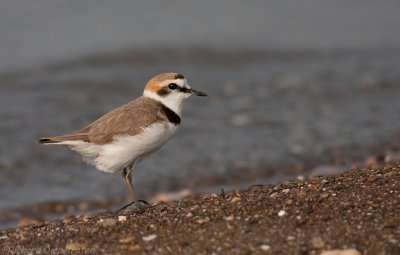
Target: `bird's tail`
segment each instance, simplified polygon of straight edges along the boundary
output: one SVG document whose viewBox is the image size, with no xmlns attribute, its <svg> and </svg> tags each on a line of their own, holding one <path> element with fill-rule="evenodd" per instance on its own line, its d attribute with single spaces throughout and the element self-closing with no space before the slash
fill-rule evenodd
<svg viewBox="0 0 400 255">
<path fill-rule="evenodd" d="M 38 140 L 38 143 L 45 144 L 58 143 L 59 141 L 54 140 L 51 138 L 42 138 Z"/>
<path fill-rule="evenodd" d="M 56 144 L 68 141 L 81 141 L 88 142 L 88 135 L 86 134 L 68 134 L 70 135 L 65 135 L 52 137 L 44 138 L 39 139 L 38 142 L 42 144 Z"/>
</svg>

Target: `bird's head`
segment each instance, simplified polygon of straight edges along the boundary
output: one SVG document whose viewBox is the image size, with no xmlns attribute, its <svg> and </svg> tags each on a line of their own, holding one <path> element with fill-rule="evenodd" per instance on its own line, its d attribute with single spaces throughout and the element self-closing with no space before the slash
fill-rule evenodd
<svg viewBox="0 0 400 255">
<path fill-rule="evenodd" d="M 149 80 L 144 90 L 143 96 L 151 98 L 161 102 L 179 115 L 181 115 L 182 103 L 192 95 L 201 96 L 208 96 L 204 93 L 193 89 L 188 85 L 186 78 L 182 75 L 177 73 L 164 73 L 156 76 Z"/>
</svg>

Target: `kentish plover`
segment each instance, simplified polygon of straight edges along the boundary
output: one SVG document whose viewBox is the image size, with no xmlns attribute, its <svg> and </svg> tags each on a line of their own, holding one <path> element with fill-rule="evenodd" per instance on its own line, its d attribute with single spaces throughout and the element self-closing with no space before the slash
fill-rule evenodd
<svg viewBox="0 0 400 255">
<path fill-rule="evenodd" d="M 80 153 L 86 162 L 93 165 L 99 170 L 112 173 L 122 170 L 123 176 L 135 198 L 134 202 L 137 202 L 132 184 L 132 171 L 137 163 L 164 145 L 176 131 L 180 124 L 182 111 L 182 103 L 192 95 L 203 96 L 207 94 L 191 89 L 183 75 L 176 73 L 163 73 L 152 78 L 146 85 L 142 96 L 109 112 L 95 121 L 80 130 L 70 134 L 40 139 L 39 142 L 43 144 L 60 145 L 64 145 Z"/>
</svg>

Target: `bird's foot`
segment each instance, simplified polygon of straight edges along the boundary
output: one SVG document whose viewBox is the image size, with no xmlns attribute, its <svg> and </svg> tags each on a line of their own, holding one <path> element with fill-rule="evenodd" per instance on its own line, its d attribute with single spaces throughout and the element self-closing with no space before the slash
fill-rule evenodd
<svg viewBox="0 0 400 255">
<path fill-rule="evenodd" d="M 119 209 L 118 208 L 117 213 L 131 206 L 133 206 L 137 208 L 140 212 L 142 212 L 144 211 L 146 207 L 150 207 L 151 206 L 147 201 L 143 200 L 135 200 L 125 205 Z"/>
</svg>

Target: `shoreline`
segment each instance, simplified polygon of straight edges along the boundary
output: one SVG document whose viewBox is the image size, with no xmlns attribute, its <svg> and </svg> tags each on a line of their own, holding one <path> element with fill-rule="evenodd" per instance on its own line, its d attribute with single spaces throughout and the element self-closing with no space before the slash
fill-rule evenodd
<svg viewBox="0 0 400 255">
<path fill-rule="evenodd" d="M 227 193 L 211 194 L 205 198 L 193 198 L 169 202 L 163 202 L 143 210 L 127 209 L 117 214 L 112 212 L 93 213 L 76 217 L 70 216 L 44 223 L 0 231 L 0 246 L 6 254 L 15 254 L 24 249 L 37 249 L 35 254 L 44 254 L 45 250 L 58 250 L 73 253 L 85 251 L 94 254 L 212 254 L 301 254 L 319 254 L 325 250 L 355 248 L 363 254 L 400 254 L 400 187 L 400 163 L 391 163 L 362 168 L 355 168 L 341 175 L 313 177 L 272 185 L 255 185 L 245 190 Z M 3 247 L 14 247 L 7 250 Z"/>
</svg>

